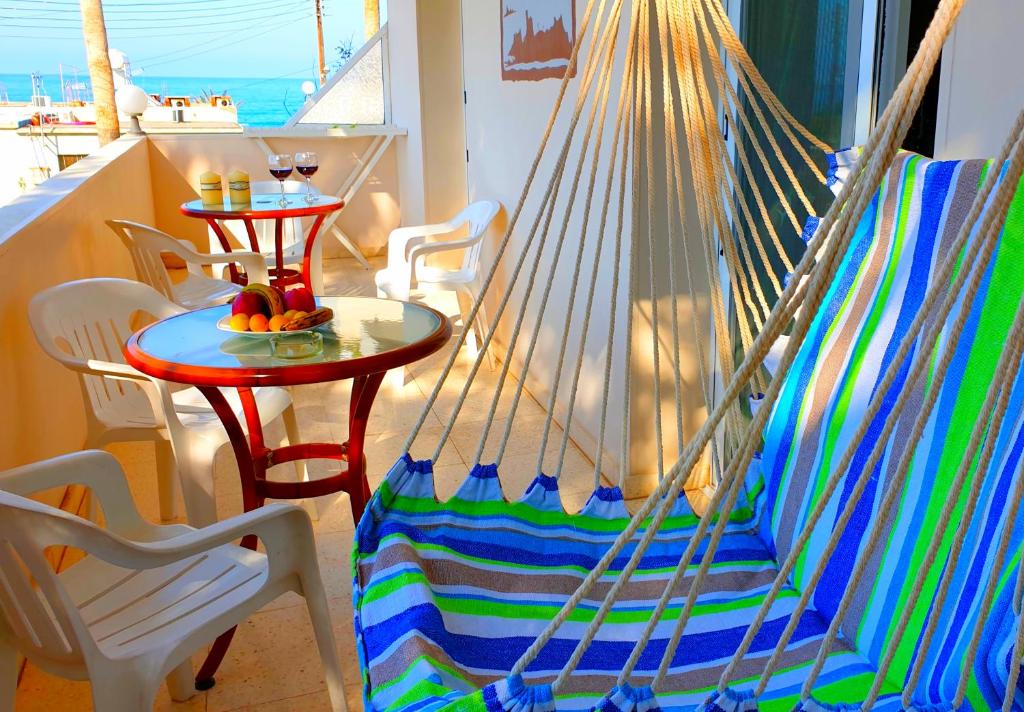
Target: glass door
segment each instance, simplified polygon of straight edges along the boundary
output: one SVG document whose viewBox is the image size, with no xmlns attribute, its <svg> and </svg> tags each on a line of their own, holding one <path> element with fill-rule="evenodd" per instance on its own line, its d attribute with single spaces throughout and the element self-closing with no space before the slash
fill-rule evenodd
<svg viewBox="0 0 1024 712">
<path fill-rule="evenodd" d="M 873 118 L 878 0 L 787 0 L 781 3 L 762 0 L 730 0 L 729 11 L 741 40 L 771 89 L 794 117 L 827 144 L 838 150 L 865 140 Z M 791 259 L 798 260 L 803 250 L 803 243 L 774 196 L 766 174 L 755 166 L 753 178 L 769 205 L 769 214 Z M 827 187 L 803 175 L 798 175 L 815 209 L 826 210 L 833 196 Z M 794 169 L 810 172 L 790 147 L 787 157 Z M 735 139 L 744 143 L 748 155 L 752 155 L 751 140 L 741 129 Z M 740 190 L 752 205 L 751 185 L 741 185 Z M 781 279 L 782 264 L 777 262 L 770 266 Z M 790 205 L 798 205 L 792 190 L 787 189 Z M 820 165 L 825 166 L 825 157 L 820 155 Z M 762 273 L 762 285 L 768 276 Z"/>
<path fill-rule="evenodd" d="M 724 0 L 736 32 L 768 85 L 794 117 L 825 143 L 837 150 L 865 141 L 874 118 L 878 80 L 878 14 L 884 0 Z M 762 166 L 754 161 L 750 177 L 740 170 L 740 182 L 735 189 L 753 207 L 755 185 L 765 200 L 768 216 L 792 265 L 804 255 L 805 245 L 770 184 L 768 175 Z M 823 215 L 834 198 L 832 192 L 813 177 L 811 171 L 787 141 L 779 141 L 817 216 Z M 756 260 L 747 266 L 772 307 L 777 296 L 773 284 L 783 284 L 787 267 L 780 256 L 771 252 L 769 265 Z M 748 324 L 756 329 L 761 323 L 750 306 L 741 306 L 730 298 L 732 341 L 736 346 L 735 363 L 742 359 L 737 308 L 745 309 Z M 751 138 L 742 126 L 730 126 L 728 141 L 735 154 L 737 142 L 749 157 L 755 155 Z M 781 180 L 782 189 L 800 224 L 808 216 L 800 214 L 801 204 L 793 187 Z M 751 116 L 742 88 L 733 80 L 745 112 Z M 824 155 L 817 155 L 818 166 L 824 171 L 828 161 Z M 749 254 L 756 254 L 754 244 L 747 244 Z M 731 288 L 723 283 L 723 291 L 731 297 Z M 719 274 L 729 274 L 723 263 Z"/>
</svg>

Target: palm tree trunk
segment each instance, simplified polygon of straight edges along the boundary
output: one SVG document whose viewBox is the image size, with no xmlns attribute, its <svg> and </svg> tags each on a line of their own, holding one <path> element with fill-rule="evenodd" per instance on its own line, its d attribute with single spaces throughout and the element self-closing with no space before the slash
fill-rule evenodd
<svg viewBox="0 0 1024 712">
<path fill-rule="evenodd" d="M 368 39 L 378 32 L 380 28 L 380 19 L 379 0 L 364 0 L 364 12 L 365 34 L 366 39 Z"/>
<path fill-rule="evenodd" d="M 115 93 L 102 5 L 102 0 L 80 0 L 83 35 L 95 108 L 97 133 L 100 147 L 120 137 L 120 130 L 115 100 Z"/>
</svg>

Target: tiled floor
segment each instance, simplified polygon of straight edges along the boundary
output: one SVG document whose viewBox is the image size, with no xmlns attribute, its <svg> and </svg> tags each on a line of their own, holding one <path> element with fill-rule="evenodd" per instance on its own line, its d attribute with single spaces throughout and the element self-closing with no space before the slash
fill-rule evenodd
<svg viewBox="0 0 1024 712">
<path fill-rule="evenodd" d="M 223 712 L 230 710 L 315 712 L 329 709 L 322 672 L 305 606 L 297 596 L 284 596 L 241 626 L 212 690 L 198 694 L 186 704 L 174 704 L 162 690 L 157 706 L 160 710 Z M 317 499 L 318 520 L 315 525 L 321 571 L 328 591 L 335 633 L 342 659 L 349 710 L 362 710 L 359 673 L 352 631 L 350 555 L 354 528 L 345 494 Z M 447 350 L 408 369 L 402 383 L 386 382 L 376 400 L 369 424 L 366 447 L 370 485 L 375 488 L 401 453 L 405 438 L 421 412 L 448 356 Z M 455 492 L 473 460 L 498 373 L 483 365 L 470 398 L 435 469 L 438 495 L 445 499 Z M 349 382 L 294 389 L 293 394 L 304 439 L 338 441 L 345 439 Z M 535 472 L 536 442 L 546 419 L 544 409 L 524 392 L 501 469 L 506 496 L 518 498 Z M 92 710 L 89 683 L 64 681 L 27 666 L 16 701 L 16 711 Z M 150 444 L 123 444 L 111 448 L 128 472 L 136 499 L 145 516 L 157 520 L 154 455 Z M 429 458 L 443 430 L 469 367 L 470 359 L 464 354 L 431 412 L 412 452 L 415 457 Z M 562 491 L 566 509 L 579 509 L 592 489 L 593 464 L 574 447 L 570 447 L 562 474 Z M 363 271 L 354 260 L 336 260 L 328 264 L 328 292 L 334 294 L 373 294 L 372 271 Z M 216 462 L 218 511 L 222 518 L 241 512 L 240 490 L 231 450 L 222 447 Z M 487 461 L 508 420 L 496 420 L 483 457 Z M 510 380 L 499 403 L 498 418 L 506 416 L 516 383 Z M 458 314 L 455 300 L 442 297 L 430 304 L 449 314 Z M 328 464 L 311 463 L 311 476 L 328 473 Z M 556 425 L 551 432 L 553 440 L 562 434 Z M 267 439 L 283 436 L 271 429 Z"/>
</svg>

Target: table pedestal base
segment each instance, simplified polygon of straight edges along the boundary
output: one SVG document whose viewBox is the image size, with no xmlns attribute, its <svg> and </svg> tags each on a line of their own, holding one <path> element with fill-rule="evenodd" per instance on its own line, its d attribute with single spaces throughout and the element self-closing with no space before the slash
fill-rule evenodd
<svg viewBox="0 0 1024 712">
<path fill-rule="evenodd" d="M 349 425 L 348 440 L 344 443 L 304 443 L 273 449 L 265 445 L 262 425 L 252 388 L 241 387 L 237 389 L 242 405 L 248 436 L 220 389 L 212 387 L 199 387 L 220 418 L 228 434 L 237 463 L 242 487 L 243 508 L 246 512 L 262 507 L 267 499 L 302 499 L 345 491 L 349 496 L 354 522 L 358 522 L 370 497 L 365 464 L 364 445 L 367 422 L 374 400 L 384 377 L 384 372 L 354 378 L 349 408 Z M 287 482 L 267 480 L 267 470 L 272 467 L 297 460 L 324 459 L 348 463 L 346 469 L 330 477 L 302 482 Z M 225 656 L 235 631 L 233 627 L 215 641 L 196 678 L 196 689 L 208 689 L 214 685 L 214 674 Z M 257 545 L 256 536 L 243 537 L 242 546 L 255 550 Z"/>
</svg>

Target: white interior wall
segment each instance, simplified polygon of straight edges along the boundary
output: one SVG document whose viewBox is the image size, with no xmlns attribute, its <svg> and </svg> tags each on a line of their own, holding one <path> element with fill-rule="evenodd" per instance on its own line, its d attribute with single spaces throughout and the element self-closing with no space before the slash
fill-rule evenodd
<svg viewBox="0 0 1024 712">
<path fill-rule="evenodd" d="M 469 155 L 469 200 L 496 198 L 506 207 L 506 221 L 515 209 L 561 85 L 557 79 L 522 82 L 501 81 L 500 3 L 462 0 L 463 54 L 466 93 L 466 132 Z M 610 313 L 611 270 L 606 268 L 601 276 L 591 320 L 572 433 L 579 444 L 592 455 L 600 415 L 606 338 Z M 562 259 L 533 362 L 545 366 L 531 368 L 527 383 L 533 393 L 544 402 L 549 397 L 562 334 L 561 319 L 568 309 L 567 288 L 580 236 L 580 208 L 575 209 L 565 248 L 572 260 Z M 539 184 L 532 193 L 512 236 L 509 253 L 492 287 L 491 314 L 498 295 L 507 290 L 516 258 L 522 253 L 529 230 L 561 146 L 560 142 L 549 149 L 537 175 Z M 624 407 L 622 395 L 622 366 L 613 370 L 609 425 L 605 464 L 606 471 L 614 471 Z M 583 316 L 581 300 L 577 301 L 570 329 L 570 363 L 574 364 Z M 520 342 L 524 342 L 536 323 L 538 299 L 532 299 Z M 506 225 L 498 224 L 483 263 L 487 266 Z M 552 137 L 564 137 L 569 112 L 563 111 Z M 623 364 L 624 339 L 619 338 L 613 356 L 616 364 Z M 575 98 L 582 78 L 582 71 L 571 82 L 567 96 Z M 586 2 L 577 0 L 577 17 L 581 23 Z M 596 241 L 591 235 L 584 264 L 590 264 L 591 250 Z M 595 225 L 600 215 L 596 200 L 591 213 Z M 505 319 L 503 335 L 507 337 L 513 318 Z M 555 216 L 560 219 L 565 213 L 561 198 Z M 568 164 L 575 167 L 576 149 L 568 157 Z M 556 219 L 552 232 L 552 242 L 561 226 Z M 623 323 L 624 311 L 619 300 L 619 328 Z M 621 76 L 622 51 L 614 75 Z M 609 125 L 605 146 L 610 145 L 611 129 Z M 598 175 L 608 170 L 604 160 Z M 546 282 L 538 279 L 538 293 Z M 525 346 L 517 352 L 517 357 L 525 353 Z"/>
<path fill-rule="evenodd" d="M 946 159 L 996 156 L 1017 115 L 1024 107 L 1024 45 L 1020 33 L 1024 27 L 1024 3 L 1017 0 L 972 0 L 966 3 L 956 26 L 943 51 L 935 151 L 936 157 Z"/>
</svg>

